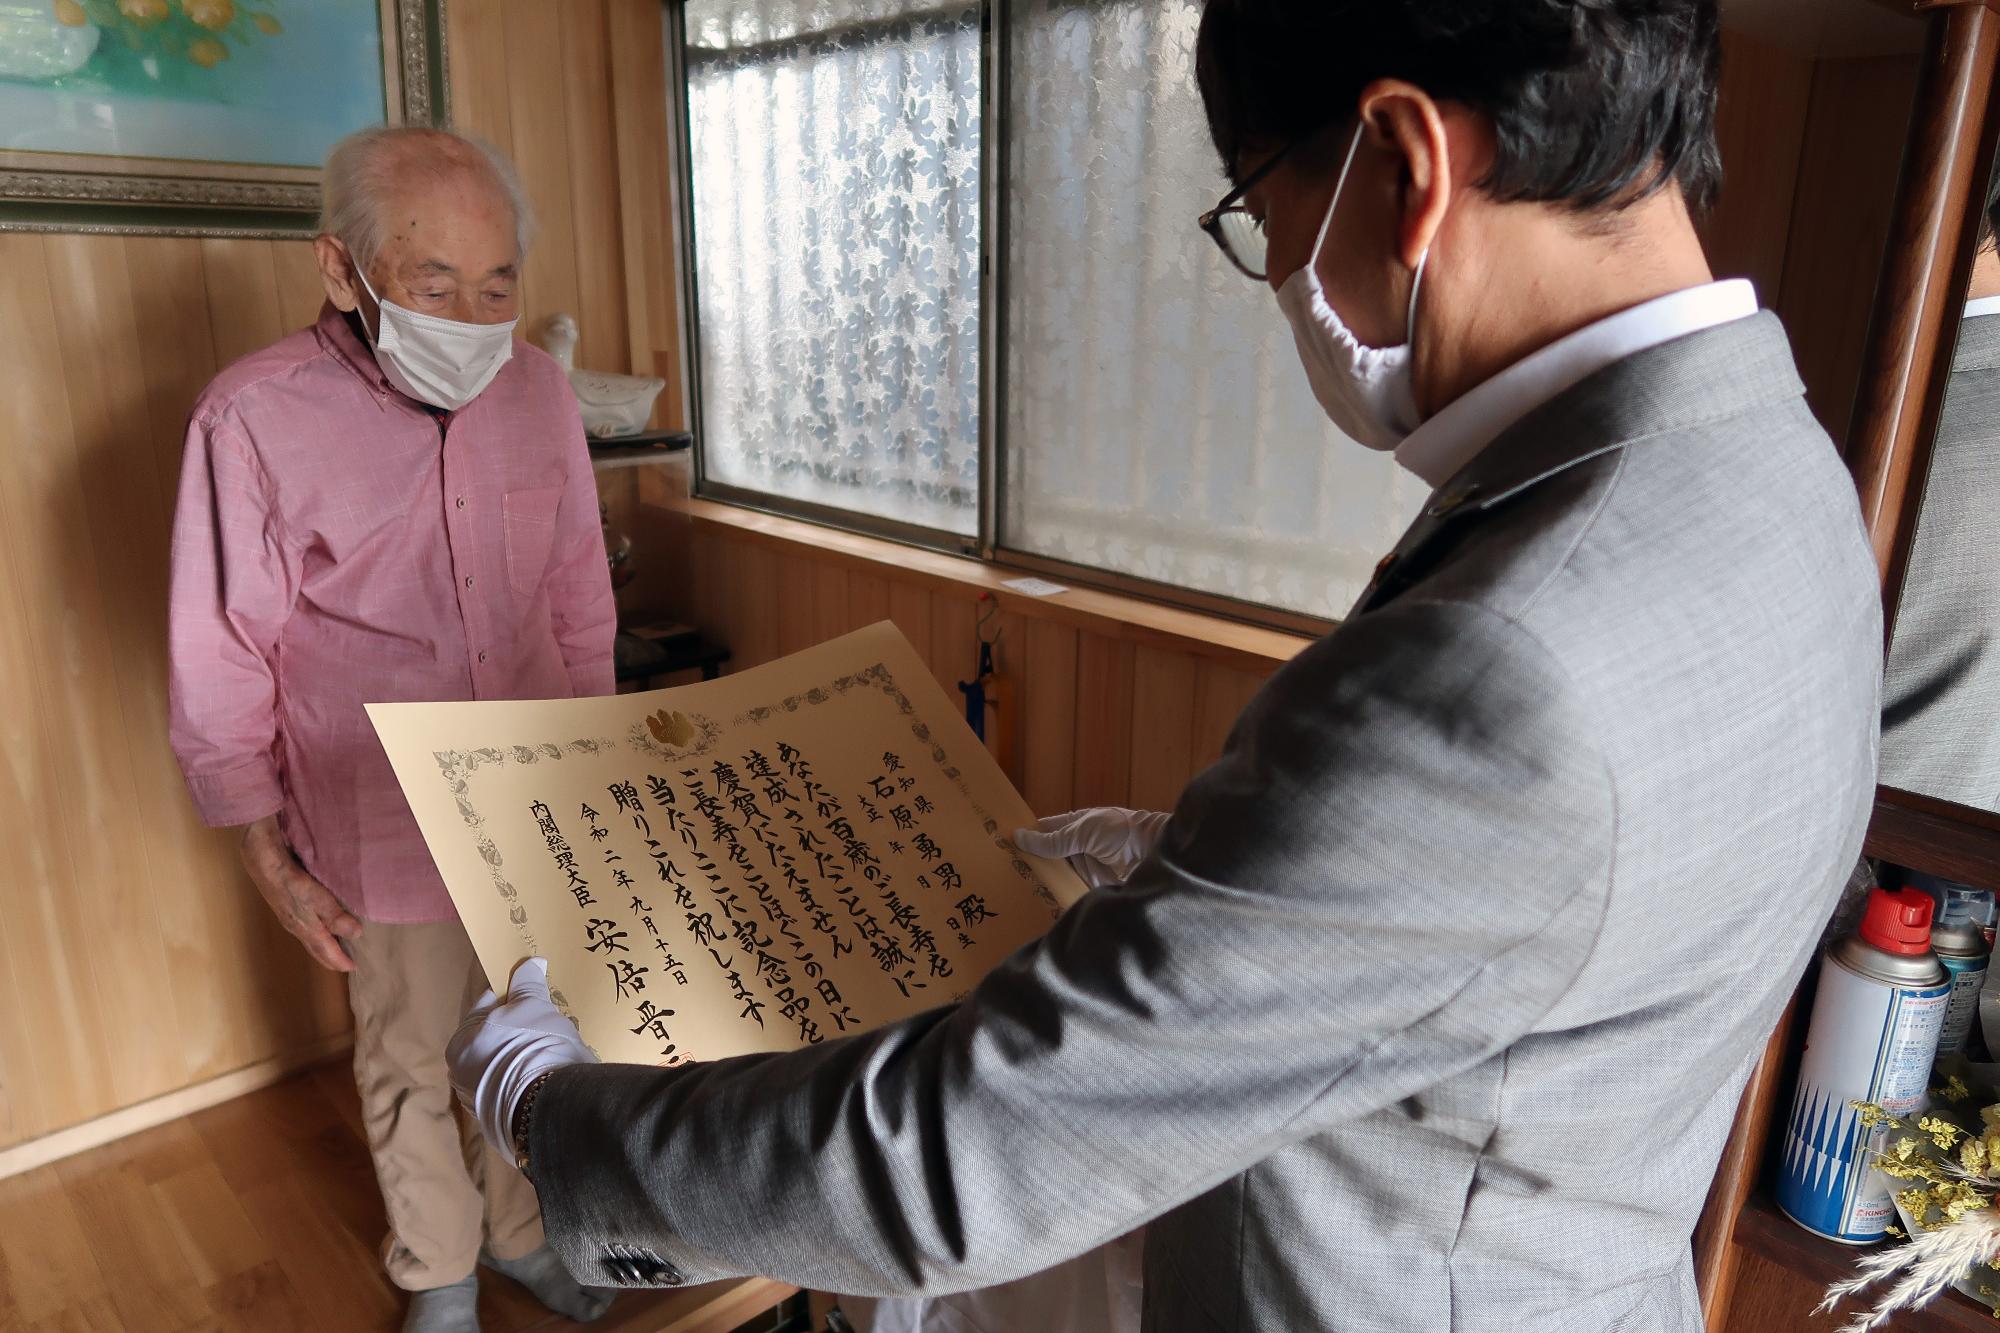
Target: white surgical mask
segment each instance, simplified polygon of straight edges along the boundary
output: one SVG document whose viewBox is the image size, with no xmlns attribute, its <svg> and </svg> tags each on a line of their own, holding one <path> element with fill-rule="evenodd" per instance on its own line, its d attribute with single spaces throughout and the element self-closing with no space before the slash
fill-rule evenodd
<svg viewBox="0 0 2000 1333">
<path fill-rule="evenodd" d="M 420 313 L 388 302 L 376 294 L 356 262 L 353 270 L 378 307 L 379 316 L 373 351 L 378 364 L 391 384 L 410 397 L 448 411 L 458 411 L 482 392 L 512 355 L 515 320 L 492 324 L 472 324 Z"/>
<path fill-rule="evenodd" d="M 1316 267 L 1361 137 L 1362 127 L 1357 127 L 1311 255 L 1305 265 L 1278 290 L 1278 303 L 1292 325 L 1297 347 L 1313 391 L 1324 411 L 1342 432 L 1372 450 L 1393 451 L 1420 423 L 1414 396 L 1411 353 L 1417 299 L 1429 248 L 1419 258 L 1411 290 L 1404 343 L 1387 349 L 1363 346 L 1327 301 Z"/>
</svg>

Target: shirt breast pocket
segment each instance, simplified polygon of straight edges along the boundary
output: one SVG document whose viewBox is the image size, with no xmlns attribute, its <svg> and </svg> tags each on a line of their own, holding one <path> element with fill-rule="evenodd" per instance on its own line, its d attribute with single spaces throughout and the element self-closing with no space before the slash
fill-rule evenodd
<svg viewBox="0 0 2000 1333">
<path fill-rule="evenodd" d="M 556 518 L 563 493 L 561 486 L 509 491 L 503 496 L 503 529 L 509 578 L 515 593 L 524 598 L 531 597 L 542 582 L 549 558 L 554 535 Z"/>
</svg>

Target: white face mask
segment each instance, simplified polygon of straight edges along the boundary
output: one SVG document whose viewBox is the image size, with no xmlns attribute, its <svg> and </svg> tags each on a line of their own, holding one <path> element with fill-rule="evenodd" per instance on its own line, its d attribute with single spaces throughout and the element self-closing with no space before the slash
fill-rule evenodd
<svg viewBox="0 0 2000 1333">
<path fill-rule="evenodd" d="M 390 303 L 377 295 L 356 262 L 353 270 L 379 308 L 379 328 L 374 341 L 374 356 L 390 383 L 410 397 L 448 411 L 458 411 L 484 390 L 512 355 L 515 320 L 492 324 L 471 324 L 420 313 Z"/>
<path fill-rule="evenodd" d="M 1419 258 L 1411 291 L 1404 343 L 1387 349 L 1363 346 L 1327 301 L 1316 267 L 1361 137 L 1358 125 L 1310 258 L 1278 291 L 1278 303 L 1292 325 L 1299 354 L 1321 407 L 1341 431 L 1369 449 L 1393 451 L 1420 423 L 1414 397 L 1411 352 L 1417 298 L 1429 249 Z"/>
</svg>

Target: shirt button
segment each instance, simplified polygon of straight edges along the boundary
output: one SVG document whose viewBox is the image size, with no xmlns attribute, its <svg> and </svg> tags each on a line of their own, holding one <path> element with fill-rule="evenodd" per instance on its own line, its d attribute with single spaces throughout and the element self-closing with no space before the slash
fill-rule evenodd
<svg viewBox="0 0 2000 1333">
<path fill-rule="evenodd" d="M 465 497 L 461 496 L 456 498 L 456 508 L 462 510 L 466 508 L 466 502 Z"/>
<path fill-rule="evenodd" d="M 480 651 L 477 656 L 478 662 L 484 664 L 488 659 L 488 654 L 484 651 Z"/>
<path fill-rule="evenodd" d="M 469 575 L 464 580 L 464 585 L 468 590 L 474 587 L 474 577 Z"/>
</svg>

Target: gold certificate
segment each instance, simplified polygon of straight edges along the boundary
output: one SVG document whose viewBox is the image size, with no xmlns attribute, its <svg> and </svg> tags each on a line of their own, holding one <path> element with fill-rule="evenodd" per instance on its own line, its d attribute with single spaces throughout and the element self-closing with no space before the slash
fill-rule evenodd
<svg viewBox="0 0 2000 1333">
<path fill-rule="evenodd" d="M 568 700 L 370 705 L 369 713 L 484 968 L 498 991 L 524 957 L 547 957 L 553 995 L 604 1061 L 670 1065 L 815 1044 L 958 1000 L 1016 949 L 1040 936 L 1085 887 L 1067 865 L 1021 854 L 1010 836 L 1034 817 L 905 638 L 888 621 L 759 668 L 702 683 L 648 693 Z"/>
</svg>

